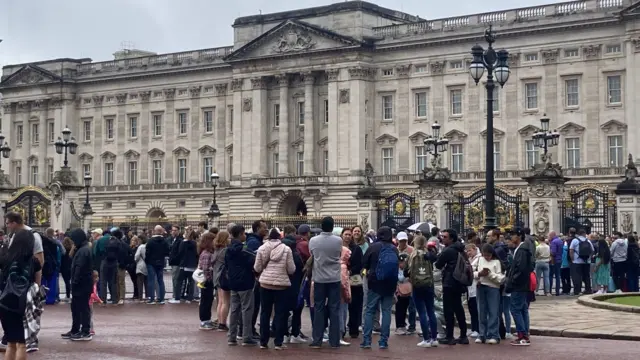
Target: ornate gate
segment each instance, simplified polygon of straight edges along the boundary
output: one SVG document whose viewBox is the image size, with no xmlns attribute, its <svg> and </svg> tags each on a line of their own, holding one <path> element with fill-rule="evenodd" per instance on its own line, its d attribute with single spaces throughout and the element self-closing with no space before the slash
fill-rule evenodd
<svg viewBox="0 0 640 360">
<path fill-rule="evenodd" d="M 26 186 L 16 191 L 8 201 L 5 206 L 5 212 L 14 211 L 21 214 L 26 225 L 38 230 L 45 231 L 50 225 L 51 196 L 42 188 L 31 186 Z"/>
<path fill-rule="evenodd" d="M 569 198 L 559 201 L 559 206 L 561 226 L 561 231 L 566 234 L 571 227 L 577 229 L 584 228 L 588 234 L 594 232 L 607 235 L 616 230 L 617 226 L 617 208 L 615 199 L 610 199 L 607 189 L 594 186 L 584 186 L 570 191 Z"/>
<path fill-rule="evenodd" d="M 388 194 L 388 196 L 380 200 L 378 207 L 378 228 L 381 226 L 387 226 L 396 230 L 397 232 L 404 231 L 410 226 L 417 222 L 418 222 L 419 212 L 419 205 L 416 201 L 415 197 L 404 192 L 400 191 L 395 191 Z"/>
<path fill-rule="evenodd" d="M 475 191 L 466 197 L 460 194 L 451 202 L 446 204 L 449 218 L 449 227 L 455 230 L 458 234 L 463 236 L 472 231 L 482 235 L 484 231 L 486 190 L 484 187 Z M 496 220 L 498 227 L 503 231 L 510 229 L 528 227 L 528 202 L 523 200 L 520 192 L 511 194 L 504 190 L 499 188 L 495 188 L 495 204 Z"/>
</svg>

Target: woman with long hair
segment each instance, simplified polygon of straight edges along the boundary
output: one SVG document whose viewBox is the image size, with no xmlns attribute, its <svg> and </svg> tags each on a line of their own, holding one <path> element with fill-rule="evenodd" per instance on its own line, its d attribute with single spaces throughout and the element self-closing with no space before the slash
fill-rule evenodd
<svg viewBox="0 0 640 360">
<path fill-rule="evenodd" d="M 137 281 L 137 276 L 136 271 L 137 265 L 135 261 L 135 255 L 140 244 L 140 239 L 135 235 L 130 238 L 130 246 L 129 250 L 130 260 L 128 262 L 126 270 L 133 284 L 134 288 L 133 300 L 137 300 L 141 298 L 141 294 L 142 290 L 139 285 Z M 130 230 L 129 235 L 133 234 Z"/>
<path fill-rule="evenodd" d="M 203 330 L 213 330 L 214 326 L 211 319 L 214 294 L 213 269 L 212 269 L 214 258 L 214 244 L 215 236 L 211 233 L 207 232 L 202 234 L 199 246 L 199 256 L 198 269 L 203 270 L 204 282 L 199 284 L 201 291 L 201 299 L 199 307 L 200 329 Z"/>
<path fill-rule="evenodd" d="M 70 280 L 71 276 L 71 267 L 74 244 L 70 237 L 65 237 L 62 244 L 66 252 L 61 256 L 61 262 L 60 273 L 63 279 L 65 285 L 66 299 L 68 302 L 71 298 L 71 284 Z"/>
<path fill-rule="evenodd" d="M 362 323 L 362 319 L 364 299 L 364 293 L 362 271 L 363 252 L 359 242 L 366 241 L 363 236 L 361 227 L 357 225 L 350 229 L 343 229 L 342 237 L 343 239 L 343 246 L 347 247 L 351 252 L 348 265 L 350 284 L 351 301 L 348 304 L 348 331 L 351 338 L 356 339 L 359 335 L 359 328 Z"/>
<path fill-rule="evenodd" d="M 230 242 L 230 236 L 228 231 L 220 231 L 215 237 L 213 244 L 214 256 L 212 267 L 212 273 L 214 286 L 217 288 L 218 300 L 216 312 L 217 312 L 217 330 L 224 332 L 228 331 L 227 320 L 229 312 L 230 300 L 230 292 L 227 283 L 220 283 L 220 273 L 224 264 L 226 250 Z"/>
<path fill-rule="evenodd" d="M 0 292 L 4 290 L 10 277 L 28 276 L 29 288 L 35 283 L 35 273 L 41 270 L 41 266 L 38 260 L 33 256 L 34 238 L 30 231 L 26 230 L 18 230 L 15 234 L 6 252 L 0 256 Z M 19 360 L 26 359 L 25 330 L 23 323 L 25 316 L 25 309 L 16 308 L 12 311 L 8 309 L 0 308 L 0 320 L 4 333 L 4 339 L 7 343 L 7 347 L 4 359 L 9 360 Z"/>
<path fill-rule="evenodd" d="M 194 300 L 195 286 L 192 276 L 198 265 L 199 256 L 198 258 L 197 242 L 200 235 L 195 231 L 190 230 L 187 237 L 179 244 L 178 257 L 180 260 L 180 270 L 178 282 L 180 284 L 179 295 L 175 296 L 175 300 L 184 300 L 187 304 Z"/>
<path fill-rule="evenodd" d="M 595 262 L 596 261 L 594 269 L 594 282 L 596 287 L 598 288 L 597 293 L 600 294 L 607 294 L 610 281 L 610 271 L 611 253 L 607 241 L 601 238 L 598 242 L 598 249 Z"/>
<path fill-rule="evenodd" d="M 147 266 L 145 261 L 146 249 L 146 245 L 147 239 L 143 234 L 139 238 L 140 244 L 137 248 L 134 256 L 134 260 L 136 265 L 136 282 L 138 286 L 139 292 L 139 300 L 142 301 L 148 298 L 147 277 Z"/>
<path fill-rule="evenodd" d="M 414 250 L 409 257 L 407 266 L 405 266 L 404 275 L 408 277 L 411 282 L 413 289 L 412 294 L 422 331 L 422 341 L 416 346 L 425 348 L 438 346 L 437 335 L 437 322 L 435 312 L 435 297 L 433 264 L 437 257 L 434 250 L 428 250 L 427 245 L 427 240 L 424 236 L 420 235 L 413 238 Z"/>
</svg>

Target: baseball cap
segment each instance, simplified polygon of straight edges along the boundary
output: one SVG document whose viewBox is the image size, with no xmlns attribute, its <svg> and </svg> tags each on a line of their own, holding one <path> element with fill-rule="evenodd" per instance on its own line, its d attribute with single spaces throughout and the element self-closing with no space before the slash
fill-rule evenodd
<svg viewBox="0 0 640 360">
<path fill-rule="evenodd" d="M 408 242 L 408 234 L 407 236 L 406 232 L 399 232 L 396 237 L 397 240 L 400 241 L 407 240 Z"/>
<path fill-rule="evenodd" d="M 311 230 L 309 225 L 305 224 L 303 224 L 299 226 L 297 231 L 298 233 L 299 234 L 310 233 Z"/>
<path fill-rule="evenodd" d="M 102 235 L 103 234 L 103 230 L 101 228 L 97 228 L 93 230 L 92 229 L 91 233 L 97 233 Z"/>
</svg>

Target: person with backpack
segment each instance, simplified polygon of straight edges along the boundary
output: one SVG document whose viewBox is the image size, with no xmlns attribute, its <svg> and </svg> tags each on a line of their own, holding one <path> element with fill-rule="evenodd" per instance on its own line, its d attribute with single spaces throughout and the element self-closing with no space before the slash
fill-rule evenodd
<svg viewBox="0 0 640 360">
<path fill-rule="evenodd" d="M 590 294 L 592 290 L 590 274 L 591 270 L 591 258 L 595 251 L 593 244 L 586 237 L 586 231 L 583 229 L 578 229 L 576 238 L 573 238 L 569 247 L 569 255 L 572 260 L 571 266 L 572 270 L 572 277 L 574 288 L 574 294 L 577 295 L 581 293 L 582 287 L 582 283 L 584 282 L 585 289 L 584 294 Z"/>
<path fill-rule="evenodd" d="M 366 349 L 371 349 L 373 326 L 373 320 L 377 308 L 381 307 L 381 322 L 380 337 L 378 345 L 380 349 L 387 349 L 390 332 L 391 318 L 391 310 L 395 293 L 397 288 L 398 279 L 399 259 L 399 252 L 392 242 L 393 235 L 390 227 L 383 226 L 378 229 L 377 237 L 378 241 L 369 246 L 363 258 L 363 267 L 366 272 L 366 280 L 368 283 L 368 290 L 363 332 L 363 340 L 360 347 Z"/>
<path fill-rule="evenodd" d="M 423 235 L 415 236 L 413 241 L 414 251 L 409 255 L 408 264 L 405 268 L 404 272 L 412 285 L 412 294 L 418 315 L 422 332 L 423 340 L 416 346 L 425 348 L 438 346 L 437 335 L 437 321 L 435 313 L 435 292 L 434 287 L 433 264 L 437 259 L 435 249 L 427 250 L 427 240 Z"/>
<path fill-rule="evenodd" d="M 435 264 L 436 268 L 442 271 L 443 302 L 446 332 L 446 338 L 439 342 L 446 345 L 465 344 L 469 344 L 467 333 L 467 325 L 462 300 L 462 295 L 467 292 L 467 287 L 473 284 L 473 273 L 471 269 L 471 265 L 466 255 L 464 245 L 458 239 L 457 233 L 451 229 L 447 229 L 442 232 L 442 242 L 445 247 L 440 254 Z M 460 334 L 458 339 L 454 339 L 454 318 L 457 318 Z"/>
</svg>

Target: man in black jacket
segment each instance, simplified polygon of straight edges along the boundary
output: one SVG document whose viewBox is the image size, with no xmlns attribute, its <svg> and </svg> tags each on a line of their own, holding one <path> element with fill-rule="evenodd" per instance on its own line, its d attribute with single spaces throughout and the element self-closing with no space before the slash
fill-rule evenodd
<svg viewBox="0 0 640 360">
<path fill-rule="evenodd" d="M 163 274 L 165 262 L 165 257 L 169 255 L 170 250 L 169 246 L 164 237 L 165 229 L 160 225 L 156 225 L 153 231 L 153 235 L 148 241 L 146 245 L 145 256 L 145 261 L 147 265 L 147 282 L 149 298 L 147 304 L 152 304 L 156 303 L 161 305 L 165 305 L 165 287 Z M 155 284 L 157 280 L 158 288 L 156 302 L 154 302 Z"/>
<path fill-rule="evenodd" d="M 529 246 L 524 244 L 525 238 L 525 233 L 519 230 L 512 233 L 508 245 L 513 251 L 513 260 L 508 271 L 505 287 L 505 292 L 511 295 L 510 310 L 516 326 L 517 334 L 517 338 L 510 343 L 516 346 L 526 346 L 530 345 L 529 334 L 529 324 L 528 297 L 530 290 L 530 274 L 534 269 L 534 265 Z"/>
<path fill-rule="evenodd" d="M 443 309 L 446 326 L 446 338 L 439 342 L 446 345 L 465 344 L 469 344 L 467 336 L 467 326 L 464 309 L 462 303 L 462 295 L 467 291 L 467 287 L 455 279 L 453 274 L 456 267 L 459 255 L 466 256 L 464 251 L 465 247 L 462 243 L 458 241 L 457 233 L 451 229 L 442 231 L 442 242 L 445 247 L 440 254 L 435 264 L 436 268 L 442 271 L 443 303 Z M 460 337 L 454 340 L 454 317 L 457 319 L 460 330 Z"/>
<path fill-rule="evenodd" d="M 170 243 L 169 265 L 171 266 L 172 276 L 172 286 L 174 298 L 179 300 L 180 288 L 179 276 L 180 272 L 180 268 L 179 247 L 183 239 L 180 235 L 180 229 L 176 226 L 172 226 L 171 229 L 170 239 L 169 243 Z"/>
<path fill-rule="evenodd" d="M 110 294 L 111 304 L 118 304 L 118 285 L 117 281 L 118 261 L 121 256 L 121 248 L 120 241 L 111 234 L 106 243 L 105 248 L 105 257 L 102 262 L 101 266 L 100 275 L 102 277 L 102 281 L 100 281 L 100 296 L 103 303 L 107 304 L 107 288 Z"/>
<path fill-rule="evenodd" d="M 88 244 L 86 233 L 81 229 L 76 229 L 71 232 L 70 236 L 76 248 L 72 262 L 71 268 L 72 302 L 71 300 L 72 326 L 70 331 L 61 335 L 62 338 L 69 339 L 76 341 L 88 341 L 93 339 L 90 333 L 90 316 L 89 299 L 93 289 L 93 281 L 92 252 Z"/>
</svg>

